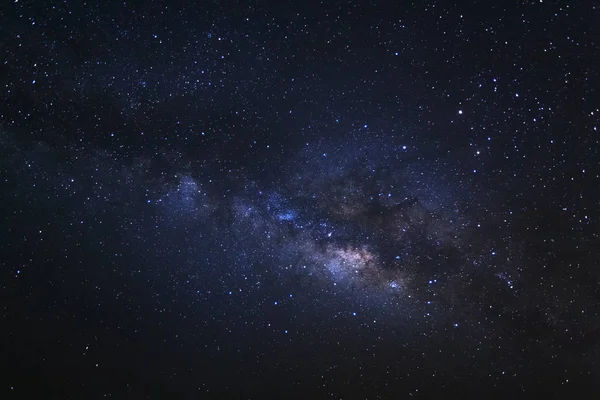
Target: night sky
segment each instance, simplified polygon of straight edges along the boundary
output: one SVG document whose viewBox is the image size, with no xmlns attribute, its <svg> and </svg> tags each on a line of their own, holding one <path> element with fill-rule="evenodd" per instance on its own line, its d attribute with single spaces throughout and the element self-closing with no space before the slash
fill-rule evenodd
<svg viewBox="0 0 600 400">
<path fill-rule="evenodd" d="M 385 399 L 454 396 L 562 396 L 579 392 L 600 393 L 600 3 L 580 1 L 301 1 L 180 2 L 172 1 L 6 1 L 0 7 L 0 304 L 0 398 L 120 399 L 271 398 Z"/>
</svg>

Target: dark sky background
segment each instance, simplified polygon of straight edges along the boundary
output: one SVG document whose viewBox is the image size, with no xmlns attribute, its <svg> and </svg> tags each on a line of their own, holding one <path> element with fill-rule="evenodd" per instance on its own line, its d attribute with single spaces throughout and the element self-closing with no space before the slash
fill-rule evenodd
<svg viewBox="0 0 600 400">
<path fill-rule="evenodd" d="M 560 397 L 579 392 L 600 393 L 600 169 L 599 134 L 600 118 L 600 3 L 578 1 L 347 1 L 299 2 L 57 1 L 10 0 L 0 5 L 0 276 L 0 397 L 57 399 L 274 398 L 380 399 L 459 396 Z"/>
</svg>

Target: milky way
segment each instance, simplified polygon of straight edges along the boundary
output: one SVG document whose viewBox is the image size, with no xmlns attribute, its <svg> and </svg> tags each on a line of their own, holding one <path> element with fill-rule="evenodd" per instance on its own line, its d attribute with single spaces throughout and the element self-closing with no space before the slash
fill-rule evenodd
<svg viewBox="0 0 600 400">
<path fill-rule="evenodd" d="M 291 159 L 281 173 L 274 173 L 271 182 L 247 183 L 242 187 L 232 182 L 226 201 L 208 189 L 213 183 L 194 178 L 194 173 L 176 174 L 159 197 L 148 201 L 169 213 L 171 221 L 197 222 L 206 228 L 208 235 L 226 235 L 236 238 L 234 246 L 249 265 L 258 265 L 266 258 L 271 259 L 273 273 L 293 279 L 307 278 L 309 282 L 338 288 L 366 301 L 385 301 L 402 299 L 405 308 L 386 308 L 387 313 L 403 315 L 407 307 L 420 307 L 424 310 L 433 302 L 448 310 L 471 308 L 476 311 L 492 300 L 486 298 L 490 284 L 510 296 L 518 288 L 519 244 L 509 236 L 500 243 L 490 234 L 499 222 L 491 218 L 479 221 L 472 211 L 473 201 L 464 188 L 432 177 L 427 164 L 413 155 L 418 149 L 399 146 L 356 147 L 353 143 L 340 148 L 325 142 L 311 147 L 310 143 Z M 482 284 L 475 293 L 471 285 Z"/>
</svg>

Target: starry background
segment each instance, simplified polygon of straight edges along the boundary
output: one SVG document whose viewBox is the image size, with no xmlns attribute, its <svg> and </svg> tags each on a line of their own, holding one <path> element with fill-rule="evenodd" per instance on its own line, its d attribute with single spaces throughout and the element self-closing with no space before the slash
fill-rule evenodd
<svg viewBox="0 0 600 400">
<path fill-rule="evenodd" d="M 591 2 L 547 1 L 471 1 L 457 5 L 450 1 L 280 2 L 93 2 L 16 0 L 0 5 L 0 197 L 2 236 L 0 243 L 2 398 L 265 398 L 396 398 L 450 395 L 558 395 L 600 388 L 599 171 L 600 6 Z"/>
</svg>

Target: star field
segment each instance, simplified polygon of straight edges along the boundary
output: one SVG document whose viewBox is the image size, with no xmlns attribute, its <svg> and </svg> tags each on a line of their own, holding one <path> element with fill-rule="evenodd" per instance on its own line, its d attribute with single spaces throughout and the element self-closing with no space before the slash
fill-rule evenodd
<svg viewBox="0 0 600 400">
<path fill-rule="evenodd" d="M 0 243 L 1 280 L 2 398 L 307 398 L 356 399 L 467 397 L 559 397 L 600 391 L 599 183 L 599 5 L 561 1 L 473 2 L 458 5 L 443 1 L 359 2 L 109 2 L 91 3 L 17 0 L 0 8 L 0 202 L 4 235 Z"/>
</svg>

